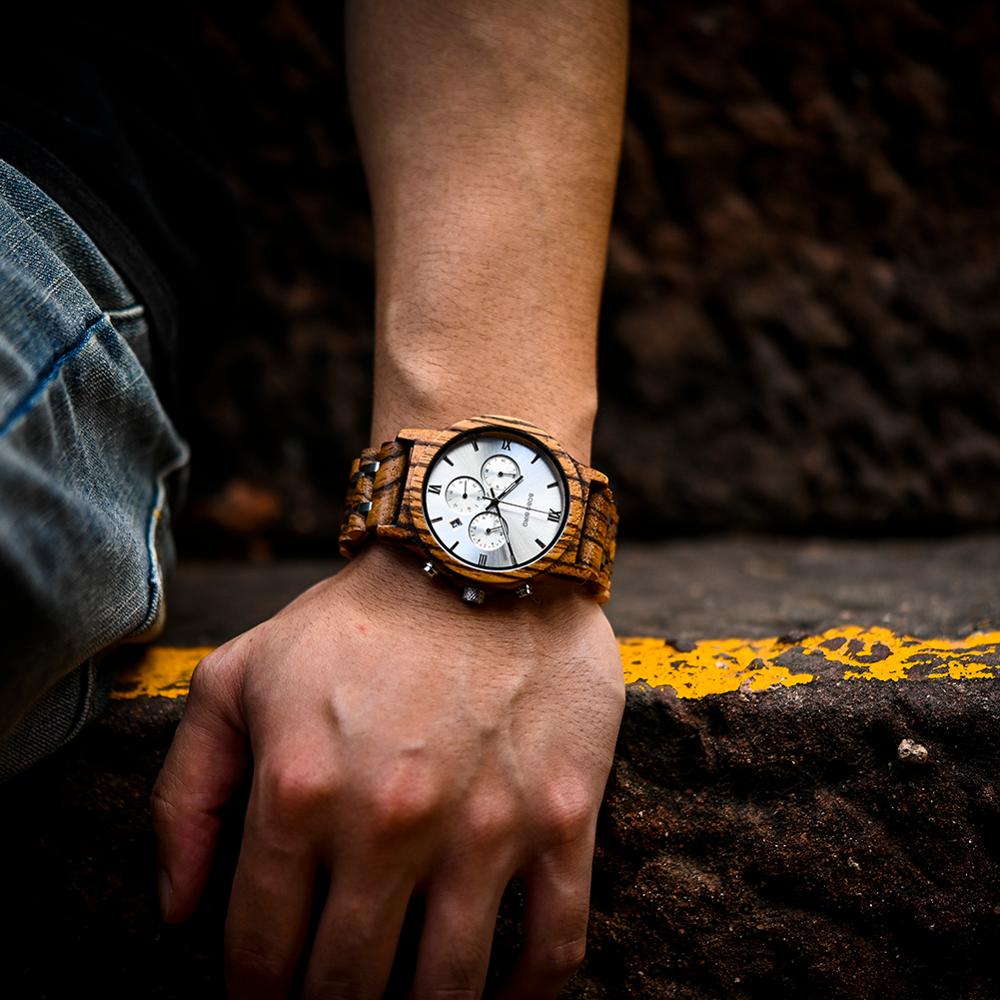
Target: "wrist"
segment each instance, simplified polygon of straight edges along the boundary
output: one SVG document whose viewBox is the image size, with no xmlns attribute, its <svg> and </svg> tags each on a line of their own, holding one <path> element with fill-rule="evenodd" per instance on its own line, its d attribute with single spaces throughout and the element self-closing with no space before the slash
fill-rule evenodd
<svg viewBox="0 0 1000 1000">
<path fill-rule="evenodd" d="M 376 540 L 421 556 L 428 576 L 458 586 L 464 602 L 480 605 L 490 595 L 514 595 L 520 599 L 572 593 L 577 587 L 601 604 L 609 598 L 618 519 L 614 498 L 605 474 L 582 465 L 547 430 L 506 414 L 481 414 L 459 420 L 439 430 L 408 427 L 402 437 L 365 449 L 352 463 L 340 534 L 340 550 L 345 557 L 356 556 L 366 541 Z M 535 584 L 542 581 L 542 589 L 535 594 Z"/>
<path fill-rule="evenodd" d="M 414 553 L 371 539 L 340 573 L 345 581 L 354 584 L 358 602 L 378 617 L 398 616 L 402 612 L 413 619 L 424 622 L 446 620 L 472 630 L 509 627 L 513 624 L 535 622 L 564 623 L 576 613 L 589 614 L 604 611 L 582 588 L 570 580 L 548 577 L 532 582 L 536 600 L 523 600 L 507 594 L 506 599 L 471 608 L 462 601 L 455 586 L 442 579 L 432 579 L 423 572 L 421 559 Z"/>
<path fill-rule="evenodd" d="M 404 427 L 442 429 L 475 414 L 491 413 L 513 416 L 545 429 L 580 463 L 590 465 L 592 436 L 597 407 L 596 386 L 555 372 L 547 381 L 517 370 L 515 365 L 504 369 L 505 376 L 478 380 L 468 365 L 454 370 L 422 364 L 418 361 L 395 363 L 387 360 L 377 373 L 370 441 L 375 445 L 393 438 Z"/>
</svg>

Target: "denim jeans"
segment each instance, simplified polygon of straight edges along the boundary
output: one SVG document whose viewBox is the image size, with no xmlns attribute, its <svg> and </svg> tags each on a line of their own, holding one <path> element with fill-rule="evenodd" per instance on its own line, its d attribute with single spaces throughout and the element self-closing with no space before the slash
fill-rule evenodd
<svg viewBox="0 0 1000 1000">
<path fill-rule="evenodd" d="M 0 644 L 0 782 L 22 772 L 76 737 L 105 707 L 113 677 L 106 654 L 121 643 L 149 641 L 161 631 L 165 615 L 164 587 L 176 561 L 169 518 L 185 492 L 190 451 L 159 400 L 153 381 L 149 324 L 145 309 L 85 231 L 54 200 L 22 173 L 0 158 Z"/>
</svg>

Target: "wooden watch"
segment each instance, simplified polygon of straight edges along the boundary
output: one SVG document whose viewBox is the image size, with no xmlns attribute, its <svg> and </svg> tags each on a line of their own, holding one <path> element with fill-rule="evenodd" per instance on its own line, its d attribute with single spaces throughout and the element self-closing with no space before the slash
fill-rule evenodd
<svg viewBox="0 0 1000 1000">
<path fill-rule="evenodd" d="M 520 419 L 484 414 L 460 421 L 443 430 L 405 429 L 379 447 L 366 447 L 352 463 L 339 540 L 340 554 L 349 559 L 371 538 L 410 549 L 425 559 L 424 571 L 459 585 L 464 601 L 481 604 L 487 593 L 511 591 L 521 598 L 532 595 L 531 580 L 545 573 L 582 582 L 601 604 L 609 599 L 619 516 L 607 476 L 574 460 L 550 434 Z"/>
</svg>

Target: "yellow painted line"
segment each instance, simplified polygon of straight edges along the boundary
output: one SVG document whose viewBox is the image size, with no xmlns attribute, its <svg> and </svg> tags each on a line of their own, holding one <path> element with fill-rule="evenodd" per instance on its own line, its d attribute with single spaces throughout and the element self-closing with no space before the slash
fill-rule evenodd
<svg viewBox="0 0 1000 1000">
<path fill-rule="evenodd" d="M 653 687 L 671 686 L 681 698 L 697 698 L 739 690 L 757 691 L 776 686 L 791 686 L 831 680 L 890 682 L 945 679 L 960 680 L 997 679 L 1000 675 L 1000 632 L 977 633 L 962 639 L 923 639 L 896 634 L 887 629 L 844 626 L 803 638 L 711 639 L 698 642 L 693 649 L 679 650 L 660 639 L 640 637 L 618 639 L 627 683 L 643 680 Z"/>
<path fill-rule="evenodd" d="M 741 690 L 746 691 L 832 681 L 1000 680 L 1000 632 L 982 632 L 960 639 L 923 639 L 897 634 L 879 627 L 842 626 L 808 637 L 729 638 L 709 639 L 679 648 L 658 637 L 622 637 L 618 640 L 626 683 L 644 682 L 654 687 L 670 687 L 682 698 L 697 698 Z M 153 646 L 133 668 L 118 675 L 112 698 L 185 697 L 194 667 L 214 647 L 177 647 Z"/>
<path fill-rule="evenodd" d="M 111 692 L 112 698 L 132 698 L 153 696 L 174 697 L 184 697 L 188 693 L 190 677 L 199 661 L 215 647 L 183 647 L 151 646 L 133 667 L 120 673 Z"/>
</svg>

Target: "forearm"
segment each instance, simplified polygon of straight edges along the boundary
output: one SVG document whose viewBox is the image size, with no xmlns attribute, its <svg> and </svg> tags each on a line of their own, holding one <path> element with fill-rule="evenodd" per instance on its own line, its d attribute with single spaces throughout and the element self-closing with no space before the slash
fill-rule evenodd
<svg viewBox="0 0 1000 1000">
<path fill-rule="evenodd" d="M 621 132 L 627 47 L 627 4 L 622 0 L 572 0 L 566 3 L 415 0 L 353 0 L 348 4 L 347 53 L 352 107 L 373 203 L 377 277 L 375 387 L 372 441 L 388 440 L 404 425 L 443 426 L 478 412 L 520 416 L 550 431 L 580 460 L 589 462 L 591 431 L 596 408 L 596 327 Z"/>
</svg>

